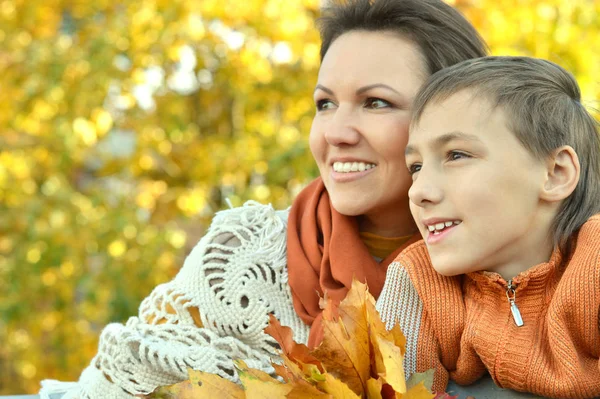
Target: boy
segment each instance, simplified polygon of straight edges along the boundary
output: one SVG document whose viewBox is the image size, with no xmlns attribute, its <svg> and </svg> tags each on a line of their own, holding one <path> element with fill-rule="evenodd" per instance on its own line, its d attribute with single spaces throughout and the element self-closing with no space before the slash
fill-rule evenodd
<svg viewBox="0 0 600 399">
<path fill-rule="evenodd" d="M 580 90 L 572 75 L 551 62 L 523 57 L 488 57 L 470 60 L 436 73 L 423 87 L 415 102 L 405 161 L 414 181 L 410 190 L 411 212 L 425 240 L 406 249 L 390 267 L 378 307 L 389 328 L 398 322 L 407 337 L 406 374 L 435 368 L 434 389 L 443 390 L 450 378 L 461 384 L 471 384 L 488 371 L 498 386 L 549 397 L 590 398 L 600 395 L 600 216 L 593 216 L 600 211 L 600 142 L 595 121 L 580 103 Z"/>
</svg>

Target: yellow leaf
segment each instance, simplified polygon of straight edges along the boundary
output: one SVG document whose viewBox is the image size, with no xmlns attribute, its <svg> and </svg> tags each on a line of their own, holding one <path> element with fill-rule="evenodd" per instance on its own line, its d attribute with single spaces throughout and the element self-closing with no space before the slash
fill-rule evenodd
<svg viewBox="0 0 600 399">
<path fill-rule="evenodd" d="M 293 389 L 287 394 L 286 399 L 305 399 L 309 398 L 314 399 L 334 399 L 334 397 L 330 394 L 322 392 L 316 387 L 305 381 L 298 380 L 293 385 Z"/>
<path fill-rule="evenodd" d="M 432 399 L 436 396 L 428 390 L 422 382 L 415 385 L 410 389 L 403 395 L 396 395 L 396 398 L 409 399 Z"/>
<path fill-rule="evenodd" d="M 406 385 L 405 374 L 403 366 L 403 357 L 399 348 L 392 342 L 377 336 L 372 342 L 374 347 L 376 358 L 380 363 L 377 368 L 378 373 L 397 393 L 406 393 Z"/>
<path fill-rule="evenodd" d="M 422 373 L 413 373 L 406 383 L 408 391 L 414 386 L 422 382 L 427 389 L 432 390 L 433 381 L 434 375 L 434 371 L 435 370 L 431 369 L 427 371 Z"/>
<path fill-rule="evenodd" d="M 293 384 L 286 384 L 276 381 L 272 382 L 264 381 L 244 373 L 240 374 L 240 379 L 245 389 L 246 399 L 261 399 L 284 398 L 293 390 Z"/>
<path fill-rule="evenodd" d="M 157 388 L 154 392 L 144 397 L 150 399 L 194 399 L 199 397 L 198 386 L 192 383 L 188 380 L 181 382 L 173 385 Z"/>
<path fill-rule="evenodd" d="M 403 356 L 405 352 L 406 340 L 400 328 L 399 324 L 396 324 L 391 330 L 387 330 L 384 323 L 382 322 L 378 311 L 376 310 L 374 298 L 370 295 L 367 299 L 366 306 L 371 339 L 373 339 L 374 334 L 392 342 L 398 347 L 399 347 Z"/>
<path fill-rule="evenodd" d="M 275 382 L 280 383 L 268 374 L 262 371 L 257 369 L 249 368 L 246 363 L 242 360 L 235 360 L 234 363 L 238 370 L 239 374 L 251 379 L 257 379 L 264 382 Z"/>
<path fill-rule="evenodd" d="M 337 320 L 332 320 L 328 317 L 336 313 L 325 309 L 323 320 L 324 337 L 321 345 L 311 353 L 321 361 L 325 369 L 332 375 L 341 380 L 357 394 L 363 393 L 366 388 L 366 382 L 370 377 L 370 358 L 369 329 L 366 305 L 368 295 L 367 286 L 355 280 L 351 289 L 337 309 L 338 316 Z"/>
<path fill-rule="evenodd" d="M 264 372 L 256 369 L 250 369 L 243 361 L 239 360 L 235 362 L 235 363 L 238 368 L 238 372 L 241 382 L 245 389 L 245 397 L 248 399 L 257 399 L 284 398 L 293 389 L 293 385 L 280 382 Z"/>
<path fill-rule="evenodd" d="M 331 374 L 325 374 L 325 382 L 319 383 L 319 388 L 324 391 L 330 394 L 337 399 L 360 399 L 361 397 L 354 392 L 348 385 L 341 381 L 337 379 Z"/>
<path fill-rule="evenodd" d="M 215 397 L 227 399 L 243 399 L 245 396 L 242 388 L 238 385 L 217 375 L 189 369 L 188 372 L 191 382 L 194 386 L 194 394 L 193 398 L 204 397 Z M 178 399 L 186 398 L 188 397 L 183 397 L 177 396 Z"/>
<path fill-rule="evenodd" d="M 371 378 L 367 381 L 367 397 L 370 399 L 382 399 L 382 395 L 381 392 L 383 383 L 381 379 L 377 379 Z"/>
</svg>

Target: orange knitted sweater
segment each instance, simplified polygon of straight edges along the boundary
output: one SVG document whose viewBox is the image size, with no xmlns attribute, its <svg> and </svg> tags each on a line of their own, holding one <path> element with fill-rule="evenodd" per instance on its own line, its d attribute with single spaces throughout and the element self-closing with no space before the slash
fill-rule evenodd
<svg viewBox="0 0 600 399">
<path fill-rule="evenodd" d="M 407 338 L 407 351 L 405 361 L 407 372 L 421 372 L 435 367 L 434 389 L 444 391 L 450 378 L 463 386 L 473 383 L 488 371 L 498 386 L 548 397 L 573 398 L 592 398 L 600 395 L 600 214 L 588 220 L 581 228 L 570 258 L 564 261 L 556 250 L 549 262 L 537 265 L 518 275 L 512 281 L 515 287 L 516 301 L 524 323 L 521 327 L 516 326 L 507 297 L 507 282 L 497 273 L 477 272 L 455 277 L 443 277 L 432 268 L 423 240 L 414 244 L 401 253 L 389 269 L 386 284 L 378 303 L 383 320 L 390 326 L 399 322 Z"/>
</svg>

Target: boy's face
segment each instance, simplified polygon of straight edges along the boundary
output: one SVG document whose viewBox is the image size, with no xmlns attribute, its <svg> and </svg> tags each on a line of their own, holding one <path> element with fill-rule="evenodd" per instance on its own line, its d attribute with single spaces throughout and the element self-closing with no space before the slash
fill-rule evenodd
<svg viewBox="0 0 600 399">
<path fill-rule="evenodd" d="M 462 91 L 445 100 L 428 104 L 418 124 L 411 127 L 406 154 L 406 162 L 413 175 L 413 184 L 409 192 L 411 211 L 426 243 L 434 268 L 443 275 L 455 275 L 482 270 L 495 271 L 508 279 L 523 270 L 543 261 L 548 254 L 539 248 L 548 247 L 547 213 L 541 205 L 540 193 L 546 180 L 546 166 L 526 150 L 507 126 L 505 113 L 499 108 L 493 109 L 487 100 L 473 97 L 468 91 Z"/>
</svg>

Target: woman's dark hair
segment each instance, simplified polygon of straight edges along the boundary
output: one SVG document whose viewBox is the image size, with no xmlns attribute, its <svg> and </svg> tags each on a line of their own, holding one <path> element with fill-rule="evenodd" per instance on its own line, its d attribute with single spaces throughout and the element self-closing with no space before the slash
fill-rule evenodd
<svg viewBox="0 0 600 399">
<path fill-rule="evenodd" d="M 428 69 L 427 73 L 432 74 L 443 68 L 453 65 L 467 59 L 476 58 L 487 55 L 487 46 L 472 25 L 455 9 L 441 0 L 333 0 L 322 9 L 322 16 L 318 21 L 322 42 L 320 54 L 322 60 L 332 43 L 343 34 L 352 31 L 387 32 L 395 33 L 414 42 L 419 47 Z"/>
</svg>

